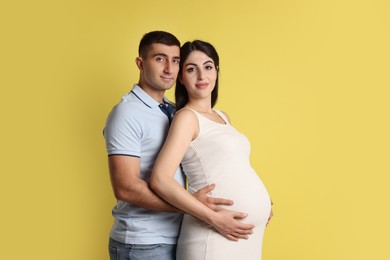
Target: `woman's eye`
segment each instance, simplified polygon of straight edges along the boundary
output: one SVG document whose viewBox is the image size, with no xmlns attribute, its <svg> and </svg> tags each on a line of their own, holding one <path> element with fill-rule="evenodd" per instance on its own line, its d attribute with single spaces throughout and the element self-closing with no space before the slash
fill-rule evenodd
<svg viewBox="0 0 390 260">
<path fill-rule="evenodd" d="M 187 68 L 187 72 L 191 72 L 195 71 L 195 68 L 191 67 L 192 68 Z"/>
<path fill-rule="evenodd" d="M 206 70 L 212 70 L 213 68 L 213 66 L 206 66 L 206 68 L 205 66 Z"/>
</svg>

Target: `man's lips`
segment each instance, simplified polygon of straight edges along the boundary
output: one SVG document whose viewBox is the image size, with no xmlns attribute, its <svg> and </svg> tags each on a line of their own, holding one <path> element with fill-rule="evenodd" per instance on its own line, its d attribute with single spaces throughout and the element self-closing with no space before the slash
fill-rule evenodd
<svg viewBox="0 0 390 260">
<path fill-rule="evenodd" d="M 172 77 L 165 76 L 161 76 L 161 78 L 165 81 L 171 81 L 175 79 Z"/>
</svg>

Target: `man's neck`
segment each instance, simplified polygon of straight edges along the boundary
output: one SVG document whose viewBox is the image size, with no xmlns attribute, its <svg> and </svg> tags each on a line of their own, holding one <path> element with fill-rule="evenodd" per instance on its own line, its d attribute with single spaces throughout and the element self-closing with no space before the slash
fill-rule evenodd
<svg viewBox="0 0 390 260">
<path fill-rule="evenodd" d="M 136 84 L 145 92 L 151 97 L 155 100 L 160 103 L 164 103 L 164 99 L 163 98 L 165 93 L 166 92 L 162 90 L 158 91 L 145 85 L 141 83 Z"/>
</svg>

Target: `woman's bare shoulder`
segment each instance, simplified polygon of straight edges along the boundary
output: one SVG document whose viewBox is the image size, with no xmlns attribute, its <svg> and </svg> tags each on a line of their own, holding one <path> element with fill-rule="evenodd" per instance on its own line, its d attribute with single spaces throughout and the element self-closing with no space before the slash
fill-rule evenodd
<svg viewBox="0 0 390 260">
<path fill-rule="evenodd" d="M 199 124 L 197 116 L 193 110 L 185 108 L 182 108 L 176 112 L 172 123 L 171 128 L 177 129 L 181 129 L 181 131 L 185 130 L 185 132 L 191 133 L 192 139 L 196 138 L 199 132 Z"/>
<path fill-rule="evenodd" d="M 175 114 L 174 118 L 177 118 L 181 120 L 196 120 L 197 122 L 197 117 L 194 111 L 190 109 L 186 108 L 181 108 L 183 109 L 178 110 Z"/>
</svg>

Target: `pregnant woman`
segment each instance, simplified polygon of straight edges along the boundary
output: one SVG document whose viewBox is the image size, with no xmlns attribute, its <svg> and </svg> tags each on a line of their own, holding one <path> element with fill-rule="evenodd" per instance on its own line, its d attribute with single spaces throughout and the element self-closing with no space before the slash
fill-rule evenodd
<svg viewBox="0 0 390 260">
<path fill-rule="evenodd" d="M 173 121 L 166 141 L 156 161 L 151 178 L 151 186 L 161 197 L 186 213 L 183 220 L 176 253 L 178 260 L 202 260 L 206 259 L 215 260 L 235 260 L 239 259 L 254 260 L 261 260 L 262 244 L 264 230 L 269 219 L 272 215 L 270 198 L 264 185 L 250 164 L 250 145 L 246 137 L 232 127 L 226 114 L 213 108 L 217 100 L 218 86 L 219 57 L 213 46 L 206 42 L 198 40 L 191 42 L 187 42 L 181 48 L 180 70 L 175 92 L 177 112 Z M 234 205 L 227 207 L 223 210 L 213 211 L 189 195 L 208 184 L 217 184 L 210 196 L 228 198 L 234 200 Z M 253 233 L 248 236 L 242 236 L 234 228 L 227 232 L 224 224 L 234 219 L 234 212 L 242 212 L 248 215 L 242 222 L 254 224 Z M 187 177 L 189 193 L 175 181 L 173 175 L 180 162 Z"/>
</svg>

